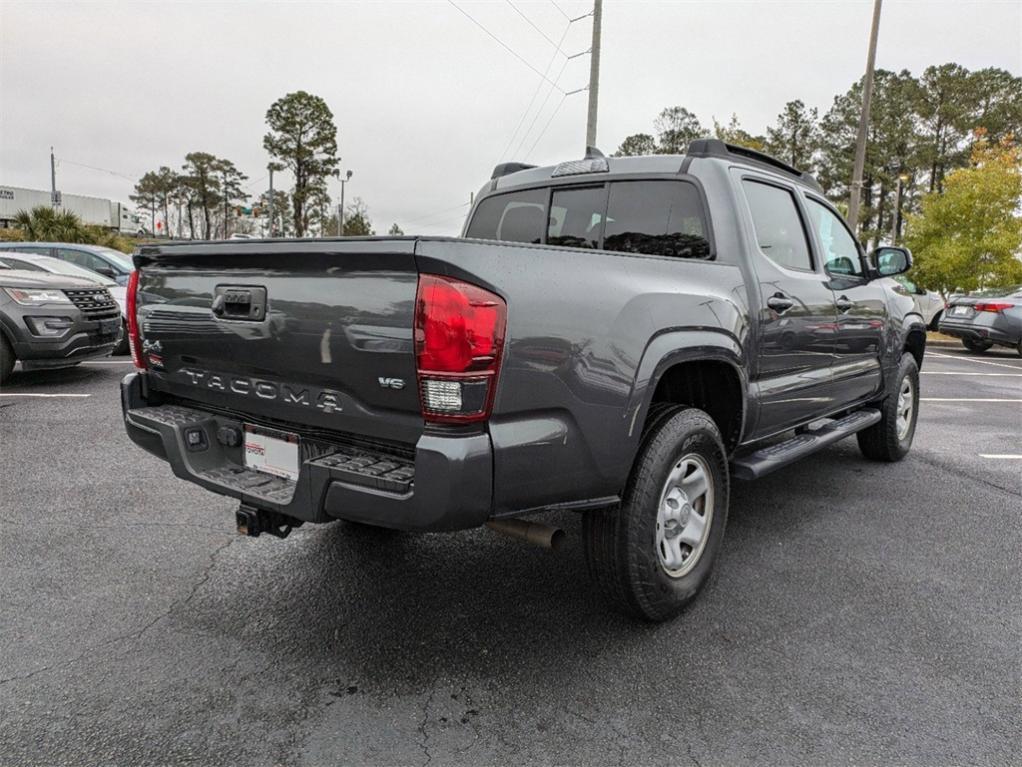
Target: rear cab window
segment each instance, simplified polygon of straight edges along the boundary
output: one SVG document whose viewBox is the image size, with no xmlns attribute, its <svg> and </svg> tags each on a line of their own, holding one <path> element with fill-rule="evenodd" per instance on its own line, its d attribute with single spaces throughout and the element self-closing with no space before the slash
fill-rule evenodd
<svg viewBox="0 0 1022 767">
<path fill-rule="evenodd" d="M 711 259 L 713 255 L 705 206 L 697 187 L 687 180 L 615 180 L 601 185 L 555 186 L 492 195 L 479 203 L 466 231 L 466 237 L 592 249 L 677 258 Z"/>
</svg>

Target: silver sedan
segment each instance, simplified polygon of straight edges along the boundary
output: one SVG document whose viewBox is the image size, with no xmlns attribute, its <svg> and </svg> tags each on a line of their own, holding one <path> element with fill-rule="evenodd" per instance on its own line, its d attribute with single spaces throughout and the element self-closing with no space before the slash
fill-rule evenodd
<svg viewBox="0 0 1022 767">
<path fill-rule="evenodd" d="M 939 323 L 940 332 L 961 339 L 965 347 L 971 351 L 982 352 L 996 345 L 1014 348 L 1022 357 L 1022 285 L 1004 289 L 995 289 L 978 292 L 971 295 L 953 297 Z"/>
</svg>

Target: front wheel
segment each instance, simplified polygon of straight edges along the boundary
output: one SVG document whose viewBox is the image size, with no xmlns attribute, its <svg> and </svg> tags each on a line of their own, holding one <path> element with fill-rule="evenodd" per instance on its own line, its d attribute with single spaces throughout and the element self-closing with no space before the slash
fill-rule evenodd
<svg viewBox="0 0 1022 767">
<path fill-rule="evenodd" d="M 872 426 L 857 433 L 860 450 L 865 457 L 874 460 L 892 462 L 900 461 L 910 451 L 918 416 L 919 390 L 919 370 L 915 359 L 910 353 L 904 353 L 900 362 L 894 389 L 880 404 L 881 420 Z"/>
<path fill-rule="evenodd" d="M 16 360 L 13 350 L 5 337 L 0 333 L 0 384 L 6 383 L 9 379 L 14 367 Z"/>
<path fill-rule="evenodd" d="M 583 534 L 589 575 L 613 607 L 629 615 L 651 621 L 663 621 L 679 613 L 706 585 L 721 547 L 728 512 L 729 482 L 727 458 L 720 434 L 714 422 L 701 410 L 679 408 L 660 414 L 658 420 L 645 436 L 619 507 L 587 513 L 583 518 Z"/>
<path fill-rule="evenodd" d="M 978 353 L 984 352 L 991 348 L 993 344 L 989 342 L 977 341 L 965 338 L 967 339 L 962 339 L 963 346 L 970 351 Z"/>
</svg>

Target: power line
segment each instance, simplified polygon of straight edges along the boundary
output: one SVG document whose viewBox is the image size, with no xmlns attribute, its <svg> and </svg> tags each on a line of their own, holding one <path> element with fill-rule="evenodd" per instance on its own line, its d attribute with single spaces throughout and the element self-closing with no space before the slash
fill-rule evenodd
<svg viewBox="0 0 1022 767">
<path fill-rule="evenodd" d="M 561 8 L 555 0 L 550 0 L 551 4 L 555 7 L 562 16 L 570 21 L 571 17 Z"/>
<path fill-rule="evenodd" d="M 76 162 L 63 158 L 57 158 L 58 162 L 85 168 L 99 172 L 105 173 L 123 178 L 134 183 L 137 179 L 115 171 L 105 168 L 98 167 Z"/>
<path fill-rule="evenodd" d="M 450 4 L 501 46 L 530 69 L 552 85 L 554 87 L 563 92 L 554 82 L 549 80 L 546 76 L 525 59 L 497 37 L 471 15 L 455 3 L 454 0 L 448 0 L 449 5 Z"/>
<path fill-rule="evenodd" d="M 515 155 L 519 154 L 524 146 L 527 139 L 535 125 L 540 115 L 544 110 L 549 99 L 553 92 L 553 88 L 548 89 L 544 98 L 525 132 L 522 136 L 514 152 Z M 560 79 L 570 59 L 566 59 L 563 64 L 555 80 L 556 81 Z M 558 87 L 557 89 L 564 95 L 564 90 Z"/>
<path fill-rule="evenodd" d="M 412 224 L 430 219 L 436 216 L 447 213 L 451 211 L 458 210 L 469 206 L 472 202 L 465 202 L 455 206 L 435 211 L 429 214 L 419 216 L 410 220 L 406 221 L 406 225 Z"/>
<path fill-rule="evenodd" d="M 547 122 L 531 147 L 526 157 L 530 157 L 541 139 L 544 135 L 561 107 L 567 99 L 567 94 L 565 94 L 555 108 Z"/>
<path fill-rule="evenodd" d="M 560 45 L 556 43 L 547 35 L 513 3 L 509 0 L 504 1 L 545 39 L 559 51 L 560 51 Z"/>
<path fill-rule="evenodd" d="M 544 80 L 540 80 L 537 84 L 536 88 L 533 93 L 526 108 L 518 122 L 508 142 L 500 156 L 500 160 L 503 161 L 515 140 L 538 95 L 544 84 Z M 551 57 L 544 72 L 544 75 L 548 74 L 551 67 L 571 26 L 570 20 L 566 25 L 559 41 L 557 45 L 557 49 Z"/>
</svg>

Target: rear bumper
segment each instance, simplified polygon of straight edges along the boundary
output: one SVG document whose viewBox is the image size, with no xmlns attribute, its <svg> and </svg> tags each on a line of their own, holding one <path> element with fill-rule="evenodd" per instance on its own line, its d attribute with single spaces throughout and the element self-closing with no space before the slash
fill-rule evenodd
<svg viewBox="0 0 1022 767">
<path fill-rule="evenodd" d="M 962 339 L 1013 346 L 1019 343 L 1022 332 L 1008 327 L 999 327 L 995 324 L 987 325 L 957 322 L 943 318 L 939 324 L 939 332 Z"/>
<path fill-rule="evenodd" d="M 217 414 L 173 405 L 150 405 L 145 397 L 143 376 L 132 372 L 122 382 L 122 405 L 127 433 L 136 444 L 169 463 L 175 475 L 217 493 L 238 499 L 246 504 L 308 522 L 324 522 L 339 518 L 402 530 L 437 531 L 478 527 L 490 517 L 492 501 L 492 448 L 488 434 L 453 437 L 423 433 L 416 446 L 412 461 L 367 449 L 317 444 L 303 447 L 299 478 L 295 481 L 270 476 L 244 468 L 242 448 L 222 445 L 216 435 L 222 427 L 241 428 L 241 421 Z M 351 470 L 353 464 L 367 464 L 369 472 L 382 466 L 396 466 L 391 476 L 411 477 L 411 481 L 393 482 L 384 475 Z M 202 435 L 199 449 L 187 448 L 186 433 L 198 431 Z"/>
</svg>

